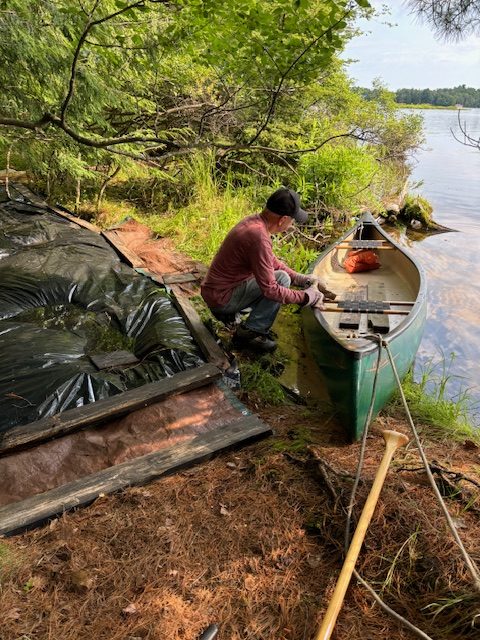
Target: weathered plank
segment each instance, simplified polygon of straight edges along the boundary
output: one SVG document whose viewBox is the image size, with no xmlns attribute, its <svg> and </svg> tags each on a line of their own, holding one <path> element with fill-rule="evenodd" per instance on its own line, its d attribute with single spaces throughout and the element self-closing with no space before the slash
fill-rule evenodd
<svg viewBox="0 0 480 640">
<path fill-rule="evenodd" d="M 179 443 L 172 447 L 128 461 L 46 492 L 0 508 L 0 535 L 13 534 L 74 508 L 89 504 L 101 494 L 110 494 L 131 486 L 144 484 L 209 458 L 214 454 L 239 444 L 243 444 L 271 434 L 271 428 L 254 415 L 249 415 L 231 423 L 225 424 L 208 433 L 200 435 L 186 443 Z"/>
<path fill-rule="evenodd" d="M 144 266 L 144 261 L 125 245 L 121 238 L 119 233 L 115 230 L 107 230 L 100 233 L 107 241 L 125 261 L 131 267 L 135 268 Z"/>
<path fill-rule="evenodd" d="M 205 326 L 193 306 L 177 285 L 170 285 L 173 298 L 180 312 L 197 344 L 208 361 L 213 363 L 219 368 L 223 370 L 227 369 L 231 365 L 223 351 L 215 341 L 212 335 Z"/>
<path fill-rule="evenodd" d="M 367 314 L 367 320 L 368 324 L 375 332 L 382 333 L 388 333 L 390 329 L 390 325 L 389 316 L 386 314 Z M 372 282 L 368 284 L 368 300 L 383 301 L 386 297 L 386 292 L 385 283 L 381 282 Z"/>
<path fill-rule="evenodd" d="M 89 425 L 97 424 L 108 419 L 116 418 L 137 409 L 143 408 L 172 395 L 181 393 L 201 387 L 210 383 L 221 376 L 221 371 L 212 364 L 206 364 L 199 367 L 178 373 L 171 377 L 160 380 L 106 399 L 60 413 L 52 417 L 42 419 L 26 425 L 16 427 L 0 436 L 0 454 L 32 443 L 41 441 L 69 433 Z"/>
<path fill-rule="evenodd" d="M 163 287 L 164 283 L 163 278 L 161 275 L 157 274 L 154 273 L 145 268 L 141 267 L 137 267 L 136 266 L 135 271 L 150 278 L 151 279 L 155 282 L 159 284 Z"/>
<path fill-rule="evenodd" d="M 24 185 L 15 182 L 14 188 L 22 195 L 34 204 L 49 211 L 52 211 L 56 214 L 80 226 L 96 233 L 100 233 L 100 228 L 93 224 L 87 221 L 77 217 L 64 210 L 49 204 L 43 199 L 32 192 Z"/>
<path fill-rule="evenodd" d="M 130 365 L 137 364 L 140 362 L 134 354 L 128 351 L 122 350 L 113 352 L 93 354 L 89 356 L 94 365 L 100 370 L 123 367 Z"/>
<path fill-rule="evenodd" d="M 166 273 L 161 275 L 165 284 L 178 284 L 190 282 L 195 282 L 199 279 L 192 273 Z"/>
<path fill-rule="evenodd" d="M 361 314 L 354 312 L 342 312 L 339 321 L 339 328 L 347 328 L 355 330 L 359 329 Z M 357 301 L 366 300 L 367 296 L 367 285 L 353 285 L 344 292 L 343 299 L 348 300 Z"/>
</svg>

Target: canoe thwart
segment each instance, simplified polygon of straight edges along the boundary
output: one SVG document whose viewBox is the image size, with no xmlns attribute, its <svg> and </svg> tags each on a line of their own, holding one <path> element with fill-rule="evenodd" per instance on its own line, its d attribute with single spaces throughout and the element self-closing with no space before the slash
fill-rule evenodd
<svg viewBox="0 0 480 640">
<path fill-rule="evenodd" d="M 347 309 L 352 312 L 356 312 L 367 311 L 371 313 L 376 313 L 374 312 L 385 310 L 390 308 L 390 306 L 387 302 L 379 301 L 375 301 L 365 300 L 353 301 L 346 300 L 337 302 L 337 306 L 344 309 Z"/>
<path fill-rule="evenodd" d="M 356 239 L 358 240 L 345 241 L 341 242 L 334 247 L 340 249 L 382 249 L 394 249 L 395 247 L 384 240 L 370 240 Z"/>
<path fill-rule="evenodd" d="M 368 300 L 363 302 L 366 304 L 375 304 L 373 305 L 382 304 L 387 304 L 393 306 L 413 306 L 415 303 L 415 301 L 399 301 L 391 300 L 387 301 L 383 300 Z M 322 304 L 332 304 L 339 305 L 350 306 L 351 300 L 345 299 L 347 300 L 324 300 Z"/>
<path fill-rule="evenodd" d="M 327 307 L 327 308 L 320 309 L 324 312 L 332 312 L 352 314 L 363 314 L 367 313 L 378 314 L 403 315 L 407 315 L 411 312 L 407 310 L 395 310 L 391 309 L 379 310 L 376 308 L 369 308 L 361 309 L 357 307 L 350 308 L 334 307 Z"/>
</svg>

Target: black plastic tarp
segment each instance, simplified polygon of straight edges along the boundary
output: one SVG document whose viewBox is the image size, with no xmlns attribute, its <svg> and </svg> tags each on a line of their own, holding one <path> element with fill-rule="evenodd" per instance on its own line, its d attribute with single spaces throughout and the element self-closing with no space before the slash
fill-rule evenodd
<svg viewBox="0 0 480 640">
<path fill-rule="evenodd" d="M 123 263 L 101 235 L 77 225 L 40 206 L 34 205 L 11 187 L 9 200 L 3 189 L 0 196 L 0 432 L 125 391 L 199 365 L 202 360 L 189 332 L 165 290 Z M 133 352 L 140 362 L 123 369 L 98 370 L 89 356 L 123 349 Z"/>
</svg>

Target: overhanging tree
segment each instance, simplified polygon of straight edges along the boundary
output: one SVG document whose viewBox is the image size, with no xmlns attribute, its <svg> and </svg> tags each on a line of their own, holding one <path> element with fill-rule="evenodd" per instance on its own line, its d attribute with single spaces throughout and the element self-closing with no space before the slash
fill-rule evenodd
<svg viewBox="0 0 480 640">
<path fill-rule="evenodd" d="M 221 155 L 248 150 L 268 153 L 268 129 L 280 110 L 325 70 L 350 33 L 349 25 L 359 11 L 370 12 L 367 0 L 323 0 L 315 3 L 304 0 L 238 0 L 234 10 L 222 0 L 140 0 L 134 3 L 123 0 L 11 0 L 0 8 L 0 54 L 4 62 L 1 68 L 0 123 L 4 149 L 15 149 L 15 144 L 46 143 L 40 154 L 54 152 L 61 162 L 78 163 L 78 171 L 88 171 L 87 164 L 109 162 L 113 155 L 136 159 L 162 167 L 173 158 L 204 148 L 212 148 Z"/>
</svg>

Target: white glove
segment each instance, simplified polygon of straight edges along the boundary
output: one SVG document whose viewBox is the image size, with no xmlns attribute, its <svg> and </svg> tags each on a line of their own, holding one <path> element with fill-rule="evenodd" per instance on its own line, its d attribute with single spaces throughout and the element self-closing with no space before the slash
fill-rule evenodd
<svg viewBox="0 0 480 640">
<path fill-rule="evenodd" d="M 316 286 L 318 289 L 324 296 L 326 300 L 333 300 L 337 297 L 335 293 L 327 289 L 323 281 L 317 276 L 312 275 L 308 277 L 308 284 L 311 286 Z"/>
<path fill-rule="evenodd" d="M 324 297 L 323 293 L 321 293 L 316 285 L 311 286 L 304 290 L 305 296 L 304 306 L 309 306 L 321 309 L 324 309 L 323 302 Z"/>
</svg>

